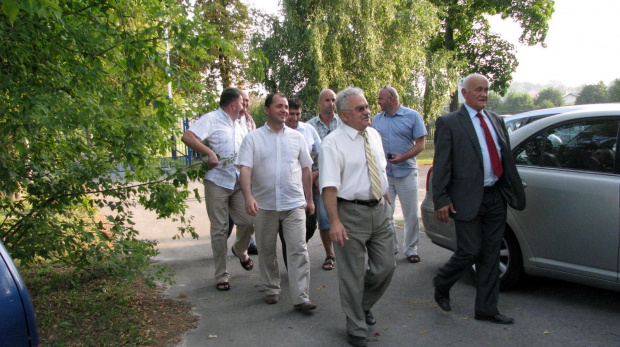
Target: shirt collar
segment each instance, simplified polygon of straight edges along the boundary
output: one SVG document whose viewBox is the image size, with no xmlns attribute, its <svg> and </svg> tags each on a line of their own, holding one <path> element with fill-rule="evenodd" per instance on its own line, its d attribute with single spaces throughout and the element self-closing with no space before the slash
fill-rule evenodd
<svg viewBox="0 0 620 347">
<path fill-rule="evenodd" d="M 351 140 L 355 140 L 356 137 L 359 136 L 359 131 L 343 123 L 342 126 L 345 133 L 346 134 L 350 137 Z"/>
<path fill-rule="evenodd" d="M 467 110 L 470 117 L 472 119 L 477 116 L 478 111 L 475 110 L 469 106 L 465 103 L 464 104 L 464 105 L 466 109 Z M 486 116 L 483 109 L 479 112 L 484 115 L 486 118 Z"/>
</svg>

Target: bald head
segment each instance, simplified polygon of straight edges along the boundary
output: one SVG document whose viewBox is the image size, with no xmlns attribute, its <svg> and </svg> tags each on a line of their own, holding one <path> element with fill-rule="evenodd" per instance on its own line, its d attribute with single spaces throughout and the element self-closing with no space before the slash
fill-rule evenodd
<svg viewBox="0 0 620 347">
<path fill-rule="evenodd" d="M 333 116 L 335 108 L 336 95 L 334 91 L 330 89 L 323 89 L 319 96 L 318 102 L 320 115 L 322 116 L 331 118 Z"/>
</svg>

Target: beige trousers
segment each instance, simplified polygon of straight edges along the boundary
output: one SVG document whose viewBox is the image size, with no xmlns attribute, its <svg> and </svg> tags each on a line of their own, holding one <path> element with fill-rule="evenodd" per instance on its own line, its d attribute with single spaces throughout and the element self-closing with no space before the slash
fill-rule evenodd
<svg viewBox="0 0 620 347">
<path fill-rule="evenodd" d="M 279 223 L 282 223 L 283 234 L 286 244 L 286 250 L 288 262 L 288 277 L 292 300 L 294 305 L 300 304 L 309 301 L 310 271 L 309 255 L 305 238 L 306 230 L 305 223 L 306 217 L 304 208 L 300 207 L 292 210 L 279 212 L 259 209 L 258 213 L 254 221 L 256 232 L 256 241 L 259 252 L 259 267 L 262 283 L 266 291 L 266 295 L 279 294 L 281 290 L 280 283 L 280 275 L 276 250 Z"/>
<path fill-rule="evenodd" d="M 226 265 L 228 250 L 227 242 L 228 236 L 228 217 L 230 215 L 236 226 L 236 239 L 233 246 L 237 255 L 243 255 L 247 253 L 251 237 L 254 231 L 253 223 L 254 217 L 246 213 L 245 208 L 245 202 L 238 180 L 233 190 L 227 189 L 219 186 L 209 180 L 205 180 L 205 201 L 208 215 L 210 222 L 210 235 L 215 267 L 215 278 L 218 283 L 223 282 L 228 282 L 230 276 L 227 270 Z"/>
</svg>

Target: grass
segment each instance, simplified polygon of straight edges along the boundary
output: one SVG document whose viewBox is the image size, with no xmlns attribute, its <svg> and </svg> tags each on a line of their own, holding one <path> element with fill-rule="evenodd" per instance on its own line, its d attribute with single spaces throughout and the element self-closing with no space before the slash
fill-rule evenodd
<svg viewBox="0 0 620 347">
<path fill-rule="evenodd" d="M 426 147 L 426 149 L 419 154 L 416 158 L 418 164 L 421 165 L 431 165 L 433 161 L 434 151 L 434 147 Z"/>
<path fill-rule="evenodd" d="M 32 299 L 42 346 L 74 346 L 95 345 L 106 346 L 135 345 L 168 346 L 178 343 L 186 331 L 194 327 L 198 318 L 191 313 L 190 303 L 163 297 L 162 289 L 148 287 L 140 277 L 130 281 L 123 279 L 114 279 L 103 273 L 92 272 L 87 274 L 77 274 L 70 268 L 47 265 L 21 271 Z"/>
</svg>

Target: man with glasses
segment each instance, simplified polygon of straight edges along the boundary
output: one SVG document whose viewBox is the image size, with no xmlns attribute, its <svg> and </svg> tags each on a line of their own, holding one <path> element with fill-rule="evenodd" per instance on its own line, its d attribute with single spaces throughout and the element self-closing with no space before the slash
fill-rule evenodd
<svg viewBox="0 0 620 347">
<path fill-rule="evenodd" d="M 319 115 L 308 121 L 307 124 L 313 126 L 318 133 L 321 141 L 330 133 L 338 128 L 343 123 L 339 117 L 338 114 L 334 113 L 336 103 L 336 94 L 330 89 L 323 89 L 320 94 L 318 99 L 319 111 Z M 332 244 L 329 237 L 329 224 L 328 219 L 318 186 L 318 176 L 314 175 L 314 201 L 316 205 L 317 219 L 322 242 L 325 249 L 326 257 L 322 267 L 325 270 L 333 270 L 335 266 L 335 258 Z"/>
<path fill-rule="evenodd" d="M 344 124 L 329 135 L 322 142 L 319 163 L 321 170 L 319 179 L 325 205 L 329 218 L 331 240 L 333 241 L 339 264 L 338 273 L 341 304 L 346 317 L 346 325 L 349 344 L 353 346 L 366 346 L 366 338 L 369 326 L 377 323 L 370 310 L 381 297 L 390 284 L 395 268 L 393 248 L 393 230 L 390 217 L 392 209 L 389 203 L 387 178 L 385 169 L 386 159 L 378 132 L 371 127 L 370 110 L 361 88 L 346 88 L 338 93 L 336 100 L 338 111 Z"/>
<path fill-rule="evenodd" d="M 418 219 L 418 170 L 416 160 L 416 156 L 425 149 L 425 142 L 427 134 L 421 115 L 417 112 L 400 104 L 398 92 L 393 87 L 386 85 L 379 90 L 378 101 L 382 111 L 373 118 L 372 125 L 381 135 L 383 148 L 387 156 L 387 174 L 389 186 L 388 193 L 391 201 L 395 203 L 396 195 L 399 198 L 404 218 L 404 238 L 402 246 L 403 253 L 409 262 L 414 263 L 420 262 L 417 248 L 420 230 Z M 398 253 L 398 241 L 394 233 L 394 252 Z M 392 224 L 395 204 L 392 203 Z"/>
</svg>

